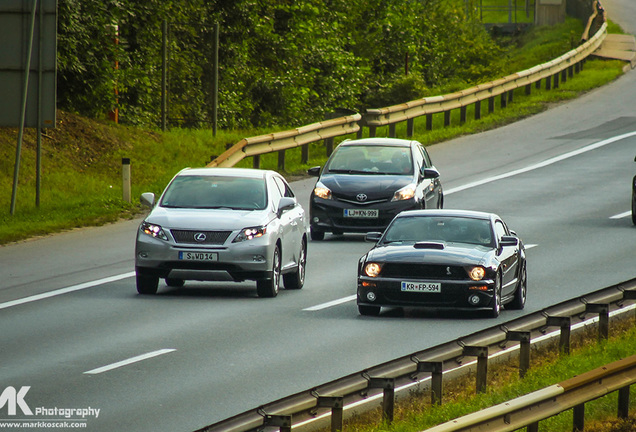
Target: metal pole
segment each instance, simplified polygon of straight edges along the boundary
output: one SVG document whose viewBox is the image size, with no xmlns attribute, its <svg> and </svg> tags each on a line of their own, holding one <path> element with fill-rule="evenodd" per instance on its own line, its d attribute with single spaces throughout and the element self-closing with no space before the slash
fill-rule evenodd
<svg viewBox="0 0 636 432">
<path fill-rule="evenodd" d="M 162 131 L 166 131 L 167 121 L 167 36 L 168 26 L 167 21 L 165 18 L 162 23 L 162 72 L 161 95 L 161 125 Z"/>
<path fill-rule="evenodd" d="M 31 13 L 31 21 L 29 39 L 27 47 L 27 60 L 26 64 L 20 118 L 20 123 L 17 146 L 16 149 L 16 156 L 14 170 L 14 177 L 10 211 L 11 215 L 15 214 L 15 209 L 20 160 L 21 154 L 21 148 L 23 137 L 26 112 L 26 108 L 28 92 L 28 87 L 32 53 L 35 21 L 35 16 L 38 0 L 33 0 L 33 7 Z"/>
<path fill-rule="evenodd" d="M 213 121 L 213 136 L 216 136 L 217 130 L 218 106 L 218 84 L 219 66 L 218 61 L 219 39 L 219 24 L 215 22 L 214 29 L 214 39 L 213 62 L 213 105 L 212 109 Z"/>
<path fill-rule="evenodd" d="M 41 164 L 42 142 L 42 132 L 41 128 L 42 124 L 42 76 L 43 72 L 42 59 L 43 18 L 43 6 L 41 4 L 38 12 L 39 18 L 39 27 L 38 50 L 38 92 L 37 99 L 38 97 L 37 132 L 36 168 L 36 197 L 35 201 L 36 207 L 40 208 L 41 178 Z"/>
</svg>

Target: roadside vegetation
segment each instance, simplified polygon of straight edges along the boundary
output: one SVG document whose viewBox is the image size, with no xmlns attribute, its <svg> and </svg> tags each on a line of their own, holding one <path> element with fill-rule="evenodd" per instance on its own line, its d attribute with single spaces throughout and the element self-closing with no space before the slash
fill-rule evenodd
<svg viewBox="0 0 636 432">
<path fill-rule="evenodd" d="M 595 326 L 572 338 L 571 355 L 559 355 L 557 342 L 533 350 L 531 356 L 531 368 L 524 379 L 519 378 L 517 359 L 505 363 L 489 365 L 487 391 L 476 395 L 474 373 L 444 383 L 443 405 L 431 406 L 429 391 L 415 391 L 396 403 L 394 419 L 392 425 L 381 421 L 381 408 L 362 414 L 355 415 L 345 422 L 343 430 L 347 432 L 419 432 L 448 421 L 544 388 L 621 359 L 632 356 L 636 351 L 636 330 L 634 317 L 630 317 L 613 323 L 610 338 L 606 341 L 598 341 L 598 332 Z M 626 419 L 616 419 L 618 403 L 617 393 L 614 393 L 585 404 L 585 432 L 630 432 L 636 430 L 636 419 L 633 415 Z M 573 430 L 572 409 L 538 423 L 540 432 L 569 432 Z M 630 394 L 631 407 L 635 406 L 636 389 L 632 388 Z"/>
<path fill-rule="evenodd" d="M 145 191 L 159 193 L 174 174 L 186 166 L 204 166 L 228 147 L 243 138 L 301 126 L 297 123 L 285 126 L 219 130 L 215 136 L 211 129 L 172 128 L 165 132 L 153 127 L 114 123 L 103 117 L 96 120 L 59 109 L 56 128 L 44 130 L 42 149 L 42 170 L 39 208 L 36 204 L 36 137 L 33 129 L 26 130 L 21 153 L 14 215 L 10 213 L 16 155 L 17 129 L 0 128 L 0 245 L 73 228 L 102 224 L 136 216 L 143 211 L 138 204 L 138 196 Z M 613 80 L 622 74 L 622 62 L 591 59 L 585 63 L 584 69 L 557 89 L 533 91 L 532 96 L 515 95 L 514 102 L 505 109 L 498 109 L 476 121 L 469 107 L 467 123 L 459 127 L 459 112 L 452 112 L 451 127 L 443 127 L 443 116 L 435 116 L 433 130 L 426 132 L 423 118 L 416 121 L 416 139 L 427 145 L 500 126 L 544 110 L 553 104 L 570 99 Z M 503 54 L 501 60 L 508 68 L 495 68 L 501 75 L 484 75 L 482 83 L 556 58 L 576 46 L 583 25 L 573 18 L 555 27 L 537 28 L 524 35 L 497 39 Z M 287 151 L 285 175 L 289 177 L 303 175 L 310 166 L 321 165 L 326 159 L 326 152 L 322 142 L 309 145 L 309 163 L 300 164 L 300 149 Z M 132 204 L 122 200 L 122 158 L 131 158 L 132 186 Z M 461 81 L 432 87 L 419 96 L 443 94 L 463 88 L 469 84 Z M 271 154 L 261 158 L 261 168 L 277 169 L 277 155 Z M 245 159 L 238 166 L 252 166 L 252 159 Z M 398 127 L 398 136 L 405 136 L 405 130 Z M 388 132 L 380 128 L 378 136 Z M 417 97 L 407 92 L 409 100 Z M 620 31 L 613 25 L 613 32 Z"/>
</svg>

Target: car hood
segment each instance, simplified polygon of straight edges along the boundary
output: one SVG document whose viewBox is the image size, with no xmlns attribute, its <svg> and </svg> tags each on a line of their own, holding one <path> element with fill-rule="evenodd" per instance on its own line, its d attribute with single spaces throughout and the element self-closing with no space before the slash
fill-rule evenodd
<svg viewBox="0 0 636 432">
<path fill-rule="evenodd" d="M 149 223 L 157 224 L 165 228 L 172 228 L 198 230 L 238 230 L 248 227 L 266 225 L 275 215 L 267 210 L 240 210 L 218 209 L 184 209 L 156 207 L 146 219 Z"/>
<path fill-rule="evenodd" d="M 392 195 L 399 189 L 413 182 L 413 176 L 368 174 L 369 175 L 351 174 L 327 174 L 320 177 L 320 182 L 325 186 L 331 190 L 333 194 L 338 195 L 354 196 L 360 193 L 364 193 L 371 199 L 388 195 Z"/>
<path fill-rule="evenodd" d="M 493 253 L 493 249 L 489 247 L 459 243 L 445 243 L 443 249 L 427 248 L 416 248 L 412 242 L 403 244 L 394 244 L 384 245 L 376 247 L 369 252 L 367 256 L 367 261 L 387 262 L 418 263 L 453 265 L 461 266 L 468 265 L 484 265 L 488 260 L 488 256 Z"/>
</svg>

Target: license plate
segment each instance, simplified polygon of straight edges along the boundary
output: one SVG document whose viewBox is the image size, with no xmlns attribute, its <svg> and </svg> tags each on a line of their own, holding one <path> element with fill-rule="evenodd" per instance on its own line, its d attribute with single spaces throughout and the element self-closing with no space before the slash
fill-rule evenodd
<svg viewBox="0 0 636 432">
<path fill-rule="evenodd" d="M 401 291 L 406 292 L 418 292 L 437 293 L 441 293 L 441 283 L 420 282 L 416 282 L 402 281 L 401 284 Z"/>
<path fill-rule="evenodd" d="M 379 218 L 379 209 L 344 209 L 344 217 L 355 218 Z"/>
<path fill-rule="evenodd" d="M 179 251 L 179 260 L 198 261 L 218 261 L 218 253 L 198 252 L 189 252 Z"/>
</svg>

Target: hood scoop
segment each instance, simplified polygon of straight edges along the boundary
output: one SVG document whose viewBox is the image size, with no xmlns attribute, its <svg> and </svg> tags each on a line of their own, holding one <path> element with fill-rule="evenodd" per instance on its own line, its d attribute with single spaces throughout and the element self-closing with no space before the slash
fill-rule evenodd
<svg viewBox="0 0 636 432">
<path fill-rule="evenodd" d="M 415 249 L 434 249 L 441 250 L 445 249 L 445 247 L 444 243 L 436 242 L 417 242 L 413 245 Z"/>
</svg>

